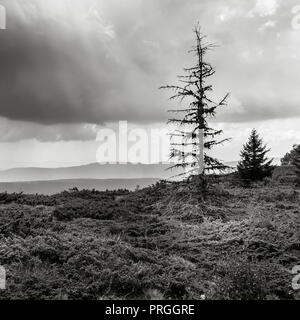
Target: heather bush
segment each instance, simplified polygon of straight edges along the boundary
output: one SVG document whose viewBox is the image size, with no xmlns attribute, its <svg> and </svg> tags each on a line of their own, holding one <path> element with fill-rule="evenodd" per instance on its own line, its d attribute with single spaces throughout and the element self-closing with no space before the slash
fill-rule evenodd
<svg viewBox="0 0 300 320">
<path fill-rule="evenodd" d="M 225 263 L 219 267 L 220 269 L 219 271 L 222 277 L 220 279 L 216 287 L 216 289 L 212 298 L 216 299 L 229 300 L 261 300 L 265 299 L 270 292 L 264 271 L 264 270 L 257 265 L 248 263 L 250 262 L 240 260 L 236 261 L 233 259 L 232 259 L 223 262 Z"/>
</svg>

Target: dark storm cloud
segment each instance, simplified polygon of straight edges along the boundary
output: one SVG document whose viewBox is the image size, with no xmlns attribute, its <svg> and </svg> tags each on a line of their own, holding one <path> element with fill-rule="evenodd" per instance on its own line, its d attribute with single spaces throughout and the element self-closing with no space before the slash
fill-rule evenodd
<svg viewBox="0 0 300 320">
<path fill-rule="evenodd" d="M 15 142 L 21 140 L 31 140 L 33 139 L 42 142 L 68 141 L 79 140 L 86 141 L 91 140 L 95 140 L 99 127 L 98 125 L 86 124 L 57 124 L 47 125 L 30 122 L 8 120 L 0 117 L 0 142 Z"/>
<path fill-rule="evenodd" d="M 43 1 L 7 1 L 8 29 L 1 33 L 0 68 L 0 115 L 15 120 L 22 120 L 48 124 L 63 123 L 98 123 L 123 119 L 150 121 L 158 119 L 157 113 L 153 111 L 153 105 L 157 104 L 150 94 L 157 90 L 158 84 L 150 78 L 153 73 L 151 65 L 151 58 L 147 59 L 147 52 L 136 53 L 131 56 L 129 51 L 138 50 L 138 46 L 133 49 L 129 46 L 125 49 L 120 47 L 114 33 L 113 27 L 102 20 L 96 8 L 89 12 L 89 6 L 77 6 L 75 0 L 71 18 L 67 16 L 66 7 L 57 4 L 57 8 L 49 12 L 55 4 L 43 5 Z"/>
<path fill-rule="evenodd" d="M 217 68 L 217 74 L 214 80 L 217 97 L 230 90 L 232 96 L 230 106 L 218 116 L 218 121 L 240 122 L 296 116 L 300 115 L 298 85 L 300 78 L 298 70 L 300 55 L 300 34 L 291 28 L 291 8 L 297 3 L 289 0 L 284 3 L 274 0 L 241 1 L 233 0 L 198 1 L 162 0 L 158 1 L 126 0 L 122 1 L 62 0 L 10 0 L 1 2 L 7 7 L 8 29 L 0 32 L 0 116 L 13 120 L 28 121 L 39 124 L 56 125 L 60 123 L 103 123 L 120 120 L 143 122 L 165 121 L 167 117 L 166 109 L 171 106 L 166 100 L 168 94 L 156 90 L 160 85 L 171 82 L 192 59 L 186 53 L 193 41 L 191 29 L 198 20 L 212 40 L 219 42 L 220 46 L 210 57 Z M 51 129 L 43 132 L 52 139 Z M 79 129 L 76 133 L 70 129 L 77 140 Z"/>
</svg>

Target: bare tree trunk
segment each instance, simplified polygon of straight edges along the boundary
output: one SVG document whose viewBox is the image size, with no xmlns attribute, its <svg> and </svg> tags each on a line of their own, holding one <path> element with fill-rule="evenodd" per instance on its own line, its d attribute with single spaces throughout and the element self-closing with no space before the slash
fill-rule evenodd
<svg viewBox="0 0 300 320">
<path fill-rule="evenodd" d="M 177 123 L 181 127 L 185 126 L 184 129 L 177 130 L 171 137 L 172 140 L 180 138 L 184 141 L 171 143 L 172 148 L 170 158 L 179 160 L 179 163 L 175 164 L 171 168 L 181 167 L 185 170 L 185 174 L 203 176 L 206 172 L 218 170 L 223 170 L 227 168 L 223 163 L 216 159 L 208 156 L 205 151 L 211 149 L 216 145 L 223 143 L 230 139 L 224 139 L 216 142 L 215 137 L 221 134 L 223 130 L 216 130 L 210 127 L 207 119 L 215 117 L 216 109 L 220 106 L 226 106 L 229 93 L 219 102 L 215 102 L 208 97 L 208 93 L 213 90 L 213 86 L 206 83 L 209 78 L 214 75 L 215 71 L 212 65 L 204 60 L 206 53 L 216 47 L 215 44 L 207 43 L 205 41 L 206 36 L 201 34 L 199 26 L 194 29 L 196 44 L 191 51 L 196 57 L 196 64 L 189 68 L 185 69 L 185 75 L 178 77 L 180 82 L 184 85 L 169 85 L 161 87 L 161 89 L 169 89 L 174 91 L 174 95 L 170 97 L 171 100 L 178 99 L 182 102 L 188 98 L 190 102 L 186 108 L 168 111 L 179 114 L 182 113 L 182 117 L 169 119 L 169 123 Z M 192 151 L 186 151 L 186 147 L 191 147 Z"/>
</svg>

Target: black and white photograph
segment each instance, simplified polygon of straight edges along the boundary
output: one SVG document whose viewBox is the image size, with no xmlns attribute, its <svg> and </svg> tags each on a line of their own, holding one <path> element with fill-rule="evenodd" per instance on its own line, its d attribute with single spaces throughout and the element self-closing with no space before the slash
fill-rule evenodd
<svg viewBox="0 0 300 320">
<path fill-rule="evenodd" d="M 195 315 L 194 303 L 213 301 L 241 301 L 300 300 L 300 0 L 4 0 L 0 0 L 0 301 L 96 301 L 104 305 L 104 316 L 124 316 L 128 319 L 149 316 Z M 138 300 L 151 303 L 147 310 L 138 305 Z M 135 300 L 137 307 L 129 307 Z"/>
</svg>

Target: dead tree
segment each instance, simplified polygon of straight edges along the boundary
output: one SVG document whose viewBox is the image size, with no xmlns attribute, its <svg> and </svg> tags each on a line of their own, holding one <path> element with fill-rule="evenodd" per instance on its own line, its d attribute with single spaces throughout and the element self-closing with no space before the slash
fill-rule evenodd
<svg viewBox="0 0 300 320">
<path fill-rule="evenodd" d="M 208 120 L 214 117 L 218 107 L 227 105 L 228 92 L 220 102 L 215 102 L 209 97 L 209 93 L 213 91 L 212 85 L 206 82 L 216 73 L 214 67 L 204 59 L 207 53 L 216 47 L 216 44 L 206 42 L 206 36 L 200 32 L 200 28 L 197 24 L 193 31 L 196 38 L 196 44 L 189 52 L 194 53 L 196 60 L 195 65 L 189 68 L 184 69 L 186 75 L 178 76 L 181 85 L 169 85 L 163 86 L 159 89 L 168 89 L 174 92 L 169 100 L 179 99 L 180 103 L 188 101 L 186 107 L 179 109 L 168 111 L 178 116 L 168 119 L 168 123 L 174 123 L 180 126 L 171 135 L 171 150 L 170 159 L 176 160 L 176 163 L 169 168 L 183 168 L 185 172 L 178 175 L 195 175 L 202 176 L 208 172 L 221 171 L 227 168 L 222 162 L 215 158 L 208 156 L 206 150 L 210 150 L 216 145 L 221 144 L 229 139 L 218 140 L 215 138 L 222 133 L 222 130 L 216 130 L 210 127 Z"/>
</svg>

